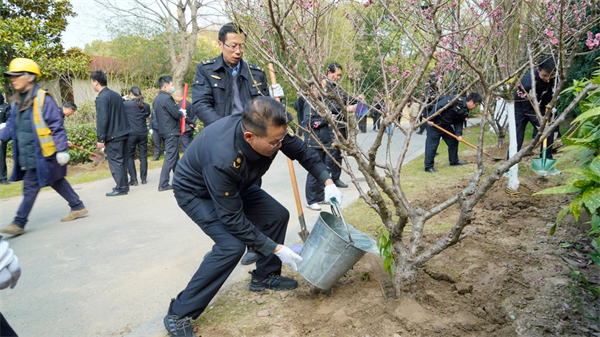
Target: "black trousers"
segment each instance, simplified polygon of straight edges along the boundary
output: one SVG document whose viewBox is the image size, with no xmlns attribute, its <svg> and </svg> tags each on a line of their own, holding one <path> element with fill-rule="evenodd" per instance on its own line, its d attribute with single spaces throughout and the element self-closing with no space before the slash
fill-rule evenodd
<svg viewBox="0 0 600 337">
<path fill-rule="evenodd" d="M 340 166 L 336 165 L 334 161 L 328 156 L 327 156 L 326 160 L 326 164 L 329 170 L 331 177 L 333 181 L 339 180 L 341 175 L 342 170 Z M 336 148 L 330 151 L 331 154 L 335 159 L 338 163 L 343 164 L 342 159 L 342 155 L 340 150 Z M 340 128 L 339 130 L 341 134 L 344 138 L 347 138 L 347 133 L 346 128 Z"/>
<path fill-rule="evenodd" d="M 17 337 L 16 333 L 9 324 L 1 312 L 0 313 L 0 336 L 5 337 Z"/>
<path fill-rule="evenodd" d="M 458 153 L 458 141 L 452 137 L 439 130 L 433 126 L 427 125 L 427 131 L 425 155 L 425 169 L 429 169 L 434 167 L 434 160 L 441 137 L 444 140 L 448 147 L 448 151 L 449 161 L 451 165 L 457 164 L 459 162 Z M 452 126 L 445 126 L 439 125 L 444 129 L 454 134 L 455 134 L 454 130 Z"/>
<path fill-rule="evenodd" d="M 147 180 L 147 173 L 148 167 L 147 152 L 148 140 L 147 135 L 143 134 L 138 134 L 136 135 L 129 135 L 128 142 L 128 169 L 130 181 L 137 181 L 137 174 L 135 166 L 135 162 L 136 146 L 139 151 L 140 167 L 140 177 L 142 181 Z"/>
<path fill-rule="evenodd" d="M 187 132 L 180 136 L 180 142 L 183 154 L 184 153 L 187 148 L 191 143 L 193 139 L 193 132 Z"/>
<path fill-rule="evenodd" d="M 373 130 L 379 130 L 380 128 L 380 121 L 381 115 L 378 113 L 374 113 L 372 114 L 373 122 Z"/>
<path fill-rule="evenodd" d="M 517 151 L 521 150 L 524 139 L 525 131 L 527 124 L 530 123 L 534 126 L 533 137 L 537 136 L 537 131 L 540 125 L 535 113 L 526 113 L 519 111 L 515 111 L 515 120 L 517 140 Z M 554 142 L 554 133 L 555 129 L 547 138 L 547 143 L 548 149 L 546 153 L 547 158 L 553 159 L 551 148 Z M 543 150 L 543 142 L 540 149 L 540 157 Z"/>
<path fill-rule="evenodd" d="M 233 271 L 246 251 L 246 244 L 229 232 L 228 226 L 222 223 L 216 214 L 215 207 L 211 199 L 198 198 L 186 193 L 175 190 L 175 197 L 180 207 L 214 242 L 212 249 L 204 258 L 199 268 L 183 291 L 179 293 L 169 309 L 169 314 L 175 314 L 180 317 L 188 316 L 195 319 L 202 313 Z M 288 210 L 258 186 L 254 185 L 241 193 L 244 215 L 267 236 L 277 243 L 284 244 L 289 215 Z M 253 274 L 260 278 L 264 278 L 273 273 L 280 274 L 282 264 L 279 258 L 275 255 L 264 256 L 260 254 Z"/>
<path fill-rule="evenodd" d="M 127 176 L 128 143 L 128 136 L 127 136 L 105 143 L 105 149 L 108 160 L 109 166 L 112 176 L 116 183 L 115 191 L 125 192 L 129 191 L 129 188 Z"/>
<path fill-rule="evenodd" d="M 309 205 L 314 203 L 323 202 L 325 198 L 324 191 L 324 185 L 316 178 L 312 174 L 308 173 L 305 188 L 305 193 L 307 201 Z M 325 164 L 327 156 L 324 150 L 320 148 L 312 147 L 312 148 L 319 156 L 324 164 Z"/>
<path fill-rule="evenodd" d="M 0 181 L 7 180 L 7 172 L 6 159 L 7 147 L 8 143 L 6 142 L 2 142 L 0 146 Z"/>
<path fill-rule="evenodd" d="M 159 183 L 159 187 L 168 187 L 170 180 L 170 173 L 175 171 L 176 166 L 179 159 L 179 136 L 171 136 L 165 137 L 164 141 L 165 143 L 165 157 L 161 171 Z"/>
<path fill-rule="evenodd" d="M 365 116 L 360 116 L 362 117 L 357 117 L 359 118 L 358 123 L 358 125 L 360 132 L 365 133 L 367 132 L 367 117 Z"/>
<path fill-rule="evenodd" d="M 161 143 L 164 144 L 164 138 L 161 137 L 158 129 L 153 129 L 153 133 L 152 135 L 154 147 L 154 160 L 158 160 L 160 156 L 162 150 Z"/>
</svg>

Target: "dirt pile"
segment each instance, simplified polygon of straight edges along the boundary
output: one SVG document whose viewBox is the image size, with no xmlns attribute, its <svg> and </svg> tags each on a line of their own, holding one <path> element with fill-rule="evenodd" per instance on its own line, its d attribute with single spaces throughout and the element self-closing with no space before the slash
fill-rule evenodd
<svg viewBox="0 0 600 337">
<path fill-rule="evenodd" d="M 476 208 L 475 233 L 429 262 L 419 273 L 419 281 L 411 287 L 410 292 L 386 301 L 379 282 L 380 274 L 375 258 L 364 258 L 327 293 L 317 292 L 299 275 L 294 276 L 302 280 L 298 290 L 287 293 L 266 292 L 259 294 L 249 293 L 246 283 L 238 283 L 225 290 L 216 302 L 197 322 L 200 336 L 495 336 L 600 336 L 599 314 L 599 305 L 574 282 L 569 267 L 573 268 L 569 261 L 582 264 L 589 279 L 593 281 L 600 271 L 585 260 L 584 230 L 575 226 L 561 226 L 554 236 L 547 236 L 556 214 L 567 201 L 565 196 L 531 196 L 532 192 L 553 186 L 550 181 L 523 179 L 519 196 L 509 196 L 504 192 L 505 182 L 495 186 Z M 416 199 L 433 203 L 444 199 L 460 187 L 438 188 L 438 191 L 448 191 L 435 194 L 425 193 Z M 449 209 L 438 217 L 448 222 L 456 220 L 457 209 Z M 440 237 L 443 233 L 432 228 L 428 230 L 428 242 Z"/>
</svg>

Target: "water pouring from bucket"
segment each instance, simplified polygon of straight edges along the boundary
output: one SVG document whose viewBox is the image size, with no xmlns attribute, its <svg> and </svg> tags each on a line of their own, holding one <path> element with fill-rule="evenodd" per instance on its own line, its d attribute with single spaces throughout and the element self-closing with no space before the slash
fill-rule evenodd
<svg viewBox="0 0 600 337">
<path fill-rule="evenodd" d="M 328 290 L 367 253 L 379 256 L 379 251 L 375 240 L 364 233 L 356 229 L 345 221 L 338 202 L 332 197 L 332 213 L 321 212 L 300 254 L 303 259 L 298 271 L 306 280 L 319 289 Z"/>
</svg>

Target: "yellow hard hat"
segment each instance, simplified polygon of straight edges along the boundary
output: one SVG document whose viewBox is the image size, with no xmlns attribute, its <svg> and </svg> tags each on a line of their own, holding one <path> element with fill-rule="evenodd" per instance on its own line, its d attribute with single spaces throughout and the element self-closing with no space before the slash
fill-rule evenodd
<svg viewBox="0 0 600 337">
<path fill-rule="evenodd" d="M 30 59 L 24 58 L 15 58 L 10 62 L 8 71 L 4 72 L 4 76 L 10 76 L 19 75 L 25 72 L 31 73 L 36 75 L 40 77 L 42 76 L 40 69 L 37 63 Z"/>
</svg>

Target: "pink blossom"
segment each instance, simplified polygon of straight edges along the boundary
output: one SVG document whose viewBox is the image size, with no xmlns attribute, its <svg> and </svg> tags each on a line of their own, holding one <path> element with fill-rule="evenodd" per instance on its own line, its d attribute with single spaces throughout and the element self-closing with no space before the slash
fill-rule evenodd
<svg viewBox="0 0 600 337">
<path fill-rule="evenodd" d="M 549 41 L 553 44 L 558 44 L 559 42 L 559 40 L 555 37 L 553 38 Z"/>
<path fill-rule="evenodd" d="M 260 39 L 260 41 L 262 44 L 266 44 L 267 40 L 265 39 Z"/>
</svg>

